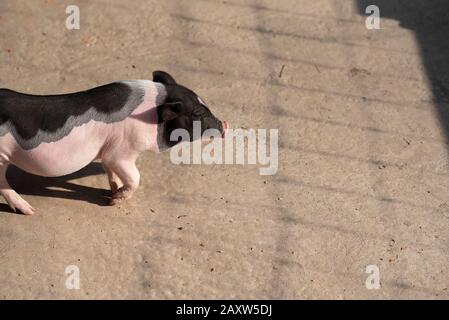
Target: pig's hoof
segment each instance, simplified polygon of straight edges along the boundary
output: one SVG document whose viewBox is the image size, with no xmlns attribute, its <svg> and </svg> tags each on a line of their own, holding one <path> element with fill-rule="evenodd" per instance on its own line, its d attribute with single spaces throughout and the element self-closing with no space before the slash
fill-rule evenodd
<svg viewBox="0 0 449 320">
<path fill-rule="evenodd" d="M 110 185 L 112 194 L 114 194 L 118 192 L 119 188 L 118 184 L 116 183 L 118 182 L 112 181 L 111 180 Z"/>
<path fill-rule="evenodd" d="M 112 197 L 109 203 L 112 206 L 119 204 L 126 200 L 126 198 L 124 197 Z"/>
<path fill-rule="evenodd" d="M 32 215 L 35 213 L 35 209 L 26 201 L 23 199 L 21 198 L 17 200 L 11 205 L 11 208 L 16 212 L 17 210 L 21 212 L 26 215 Z"/>
<path fill-rule="evenodd" d="M 131 189 L 124 187 L 122 187 L 117 190 L 117 191 L 113 193 L 110 201 L 110 205 L 116 205 L 123 202 L 128 199 L 131 198 L 132 194 L 133 193 Z"/>
</svg>

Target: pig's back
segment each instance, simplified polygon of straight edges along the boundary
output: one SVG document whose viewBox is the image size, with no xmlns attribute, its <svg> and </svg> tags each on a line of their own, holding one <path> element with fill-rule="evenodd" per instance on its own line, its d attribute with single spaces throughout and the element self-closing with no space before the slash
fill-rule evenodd
<svg viewBox="0 0 449 320">
<path fill-rule="evenodd" d="M 92 120 L 99 122 L 108 123 L 120 121 L 126 118 L 144 100 L 145 90 L 135 82 L 116 82 L 88 90 L 70 94 L 39 96 L 19 93 L 8 89 L 0 89 L 0 137 L 10 133 L 22 149 L 30 150 L 45 142 L 57 142 L 70 133 L 74 128 L 87 123 Z"/>
<path fill-rule="evenodd" d="M 154 104 L 160 102 L 161 97 L 158 93 L 163 90 L 150 81 L 140 80 L 131 80 L 114 83 L 77 93 L 61 95 L 41 96 L 28 95 L 5 89 L 0 89 L 0 163 L 12 163 L 29 172 L 44 176 L 58 176 L 68 174 L 82 168 L 98 157 L 108 136 L 115 135 L 122 131 L 124 125 L 131 114 L 143 108 L 143 104 Z"/>
</svg>

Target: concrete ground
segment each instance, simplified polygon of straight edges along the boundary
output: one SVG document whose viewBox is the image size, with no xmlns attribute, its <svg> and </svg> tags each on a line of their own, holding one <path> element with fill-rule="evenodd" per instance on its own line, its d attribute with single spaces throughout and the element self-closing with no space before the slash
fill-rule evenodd
<svg viewBox="0 0 449 320">
<path fill-rule="evenodd" d="M 122 79 L 151 79 L 152 70 L 164 69 L 205 98 L 217 116 L 230 122 L 233 127 L 279 129 L 279 170 L 275 176 L 261 176 L 255 165 L 173 165 L 168 154 L 143 154 L 138 163 L 143 181 L 134 199 L 116 208 L 104 205 L 108 183 L 98 163 L 68 177 L 45 179 L 13 169 L 8 172 L 9 181 L 38 211 L 33 217 L 14 214 L 3 204 L 0 215 L 0 298 L 51 299 L 150 299 L 197 298 L 372 299 L 449 298 L 449 273 L 449 174 L 448 146 L 442 113 L 437 111 L 445 102 L 435 102 L 435 87 L 428 67 L 438 59 L 425 60 L 416 30 L 391 16 L 381 18 L 381 30 L 366 30 L 364 9 L 357 0 L 251 1 L 241 0 L 93 1 L 0 1 L 0 87 L 36 94 L 73 92 Z M 71 4 L 80 6 L 81 30 L 65 29 L 66 6 Z M 65 268 L 70 265 L 79 266 L 81 289 L 67 290 Z M 365 285 L 368 265 L 379 267 L 381 289 L 369 291 Z"/>
</svg>

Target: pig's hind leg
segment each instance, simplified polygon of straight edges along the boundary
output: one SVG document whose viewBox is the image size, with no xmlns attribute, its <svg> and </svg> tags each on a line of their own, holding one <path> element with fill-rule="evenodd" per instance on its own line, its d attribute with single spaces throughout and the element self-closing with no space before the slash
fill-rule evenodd
<svg viewBox="0 0 449 320">
<path fill-rule="evenodd" d="M 34 208 L 26 201 L 15 191 L 11 188 L 6 178 L 6 172 L 8 165 L 0 165 L 0 192 L 3 196 L 13 211 L 16 212 L 17 209 L 24 214 L 29 215 L 34 214 Z"/>
</svg>

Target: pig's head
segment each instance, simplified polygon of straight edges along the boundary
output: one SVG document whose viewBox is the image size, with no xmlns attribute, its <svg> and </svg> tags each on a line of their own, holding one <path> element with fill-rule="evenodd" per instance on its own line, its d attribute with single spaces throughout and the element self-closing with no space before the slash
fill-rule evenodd
<svg viewBox="0 0 449 320">
<path fill-rule="evenodd" d="M 207 129 L 214 129 L 218 131 L 223 138 L 228 126 L 227 122 L 221 121 L 216 117 L 212 113 L 201 98 L 191 90 L 181 85 L 177 84 L 173 77 L 167 73 L 162 71 L 155 71 L 153 74 L 153 81 L 164 85 L 166 92 L 165 102 L 157 107 L 158 121 L 158 142 L 159 150 L 163 151 L 175 145 L 181 141 L 181 137 L 176 141 L 171 141 L 170 138 L 172 132 L 177 129 L 184 129 L 190 134 L 190 141 L 194 141 L 193 126 L 194 121 L 199 121 L 201 124 L 201 136 Z"/>
</svg>

